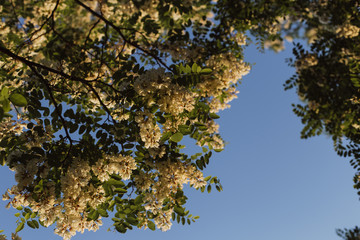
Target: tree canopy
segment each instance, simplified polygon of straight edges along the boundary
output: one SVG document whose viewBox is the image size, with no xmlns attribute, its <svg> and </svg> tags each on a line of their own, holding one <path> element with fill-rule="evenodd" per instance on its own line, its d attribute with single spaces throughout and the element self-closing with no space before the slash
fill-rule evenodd
<svg viewBox="0 0 360 240">
<path fill-rule="evenodd" d="M 285 89 L 295 88 L 304 104 L 294 106 L 294 111 L 302 120 L 305 126 L 300 136 L 306 138 L 325 132 L 333 137 L 335 147 L 340 155 L 353 156 L 352 163 L 357 169 L 360 165 L 359 134 L 360 124 L 359 99 L 360 19 L 359 2 L 355 0 L 284 1 L 246 0 L 191 1 L 165 0 L 47 0 L 2 0 L 0 6 L 0 162 L 14 171 L 17 185 L 11 187 L 3 196 L 10 206 L 19 210 L 17 233 L 26 225 L 32 228 L 55 225 L 55 233 L 66 239 L 85 230 L 97 230 L 102 224 L 101 218 L 111 217 L 115 231 L 124 233 L 134 227 L 169 230 L 173 221 L 190 224 L 198 218 L 184 208 L 187 198 L 183 190 L 184 183 L 202 191 L 222 190 L 218 177 L 204 176 L 202 171 L 208 164 L 213 153 L 223 150 L 225 144 L 218 131 L 219 111 L 226 109 L 237 94 L 236 86 L 251 69 L 243 55 L 244 48 L 251 43 L 258 44 L 260 51 L 267 47 L 280 52 L 284 40 L 307 39 L 310 47 L 294 44 L 294 59 L 288 63 L 296 69 L 296 74 L 284 84 Z M 183 150 L 182 137 L 192 138 L 199 147 L 199 153 L 189 156 Z M 356 188 L 360 188 L 359 176 L 355 175 Z"/>
</svg>

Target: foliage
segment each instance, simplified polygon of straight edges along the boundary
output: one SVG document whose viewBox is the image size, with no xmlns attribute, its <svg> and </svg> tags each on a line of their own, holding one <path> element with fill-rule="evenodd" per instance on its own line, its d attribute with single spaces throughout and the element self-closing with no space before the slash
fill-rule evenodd
<svg viewBox="0 0 360 240">
<path fill-rule="evenodd" d="M 213 153 L 223 150 L 225 144 L 218 133 L 217 112 L 229 107 L 229 102 L 236 98 L 238 81 L 251 69 L 243 60 L 243 49 L 248 39 L 246 34 L 252 34 L 261 51 L 267 46 L 276 51 L 282 50 L 284 39 L 305 38 L 311 44 L 310 51 L 296 43 L 294 51 L 295 59 L 288 62 L 296 68 L 296 75 L 284 84 L 286 89 L 295 88 L 305 104 L 294 106 L 294 110 L 305 125 L 301 136 L 305 138 L 326 132 L 332 135 L 339 154 L 355 156 L 354 165 L 358 167 L 359 161 L 359 78 L 359 1 L 330 1 L 204 0 L 195 1 L 161 0 L 123 0 L 119 1 L 57 0 L 42 1 L 24 0 L 1 0 L 0 5 L 0 162 L 15 171 L 16 184 L 4 194 L 4 200 L 9 200 L 9 206 L 19 209 L 17 233 L 26 226 L 34 228 L 56 224 L 55 233 L 66 239 L 83 230 L 97 230 L 102 223 L 100 218 L 111 217 L 115 231 L 123 233 L 135 226 L 166 231 L 171 227 L 172 221 L 190 224 L 198 218 L 184 208 L 187 198 L 182 189 L 185 183 L 202 191 L 211 191 L 212 185 L 221 192 L 222 187 L 217 177 L 204 177 L 203 172 Z M 203 150 L 199 153 L 189 156 L 181 150 L 184 136 L 193 139 Z M 343 147 L 343 136 L 350 143 Z"/>
<path fill-rule="evenodd" d="M 337 235 L 345 240 L 356 240 L 360 239 L 360 229 L 357 227 L 353 228 L 355 229 L 348 229 L 340 230 L 342 229 L 337 229 L 336 234 L 337 232 Z"/>
<path fill-rule="evenodd" d="M 301 119 L 305 126 L 301 133 L 302 138 L 306 138 L 318 135 L 324 132 L 332 137 L 335 149 L 340 156 L 353 156 L 351 163 L 358 172 L 360 163 L 359 146 L 360 140 L 359 136 L 360 122 L 359 102 L 360 90 L 360 78 L 359 74 L 360 66 L 360 41 L 359 32 L 360 20 L 359 3 L 352 1 L 335 1 L 324 6 L 322 19 L 318 24 L 318 28 L 316 38 L 311 45 L 308 51 L 300 44 L 296 44 L 293 51 L 296 59 L 289 61 L 290 65 L 296 67 L 296 74 L 289 80 L 285 83 L 285 89 L 289 89 L 295 87 L 300 98 L 303 100 L 304 104 L 294 105 L 294 111 Z M 360 189 L 359 176 L 359 172 L 354 178 L 355 188 Z"/>
<path fill-rule="evenodd" d="M 229 106 L 228 102 L 236 97 L 236 85 L 239 79 L 249 71 L 249 66 L 242 61 L 242 46 L 245 42 L 243 34 L 226 31 L 217 31 L 211 16 L 212 3 L 208 1 L 121 1 L 82 1 L 76 0 L 30 1 L 1 1 L 0 74 L 1 162 L 15 172 L 17 184 L 8 190 L 3 197 L 13 207 L 19 209 L 17 233 L 27 226 L 34 228 L 56 224 L 55 233 L 66 239 L 83 230 L 97 230 L 102 223 L 101 218 L 112 217 L 114 230 L 123 233 L 135 226 L 166 231 L 171 227 L 171 220 L 189 224 L 198 218 L 184 208 L 187 198 L 182 190 L 184 184 L 189 183 L 193 188 L 211 191 L 212 185 L 221 192 L 221 182 L 215 177 L 203 177 L 202 171 L 208 163 L 213 151 L 221 151 L 224 146 L 215 121 L 218 117 L 217 112 Z M 193 138 L 202 149 L 201 153 L 189 156 L 181 151 L 184 146 L 180 145 L 184 135 Z M 229 42 L 236 35 L 240 42 Z M 216 37 L 208 37 L 216 32 Z"/>
</svg>

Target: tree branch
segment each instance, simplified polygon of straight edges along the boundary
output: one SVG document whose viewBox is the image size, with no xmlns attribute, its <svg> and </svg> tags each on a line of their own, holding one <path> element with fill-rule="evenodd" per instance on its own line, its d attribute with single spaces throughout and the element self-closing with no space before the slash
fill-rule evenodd
<svg viewBox="0 0 360 240">
<path fill-rule="evenodd" d="M 110 111 L 105 104 L 104 104 L 96 90 L 90 83 L 90 82 L 84 79 L 74 76 L 69 75 L 65 73 L 38 63 L 30 61 L 22 57 L 15 54 L 6 48 L 0 45 L 0 52 L 1 52 L 16 60 L 18 60 L 22 62 L 31 68 L 32 70 L 36 67 L 43 69 L 61 76 L 67 79 L 80 82 L 86 85 L 95 95 L 99 101 L 101 105 L 107 113 L 109 115 L 112 117 Z"/>
<path fill-rule="evenodd" d="M 28 41 L 32 42 L 33 41 L 32 37 L 38 32 L 41 31 L 41 30 L 49 20 L 54 18 L 54 14 L 57 9 L 58 6 L 60 2 L 60 0 L 57 0 L 56 3 L 56 4 L 54 8 L 51 13 L 39 28 L 37 29 L 29 35 L 28 40 L 27 40 L 22 44 L 19 46 L 17 53 L 19 53 L 21 49 L 25 44 Z"/>
<path fill-rule="evenodd" d="M 128 39 L 125 36 L 122 32 L 120 28 L 115 25 L 110 21 L 100 14 L 96 12 L 86 5 L 79 0 L 75 0 L 75 2 L 100 19 L 110 26 L 119 33 L 119 34 L 126 44 L 127 43 L 136 48 L 155 59 L 158 63 L 160 65 L 161 65 L 170 71 L 173 72 L 159 57 L 153 54 L 149 51 L 140 46 L 139 44 Z"/>
<path fill-rule="evenodd" d="M 48 81 L 44 79 L 42 75 L 37 71 L 35 67 L 30 65 L 29 67 L 33 72 L 40 80 L 45 86 L 49 95 L 51 100 L 55 107 L 55 111 L 56 111 L 64 128 L 65 133 L 70 143 L 70 146 L 66 156 L 65 155 L 65 159 L 67 159 L 71 151 L 73 145 L 73 141 L 69 133 L 66 123 L 65 119 L 63 117 L 56 100 L 49 85 Z"/>
</svg>

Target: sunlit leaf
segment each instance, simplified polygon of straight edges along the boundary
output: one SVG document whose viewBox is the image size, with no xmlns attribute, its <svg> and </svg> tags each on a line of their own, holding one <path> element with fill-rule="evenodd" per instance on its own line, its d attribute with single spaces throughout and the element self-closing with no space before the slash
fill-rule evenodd
<svg viewBox="0 0 360 240">
<path fill-rule="evenodd" d="M 12 93 L 9 98 L 12 103 L 17 106 L 22 107 L 26 106 L 28 104 L 26 98 L 22 95 L 18 93 Z"/>
</svg>

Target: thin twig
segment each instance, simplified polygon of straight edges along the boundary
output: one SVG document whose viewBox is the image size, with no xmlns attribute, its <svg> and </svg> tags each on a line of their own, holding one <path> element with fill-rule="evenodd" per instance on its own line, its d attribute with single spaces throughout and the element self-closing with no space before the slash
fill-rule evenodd
<svg viewBox="0 0 360 240">
<path fill-rule="evenodd" d="M 104 104 L 96 90 L 87 80 L 74 76 L 69 75 L 63 72 L 46 66 L 35 62 L 30 61 L 22 57 L 15 54 L 6 48 L 0 45 L 0 52 L 2 52 L 11 57 L 22 62 L 28 66 L 32 69 L 35 67 L 41 68 L 61 76 L 67 79 L 80 82 L 84 84 L 94 93 L 96 97 L 99 101 L 101 105 L 107 113 L 109 115 L 112 117 L 110 111 L 105 104 Z"/>
<path fill-rule="evenodd" d="M 86 5 L 79 0 L 75 0 L 78 4 L 87 10 L 110 26 L 119 33 L 119 34 L 124 41 L 125 42 L 132 46 L 136 48 L 155 59 L 158 63 L 158 64 L 163 66 L 170 71 L 173 72 L 159 57 L 153 54 L 149 51 L 140 46 L 139 44 L 128 39 L 125 36 L 122 32 L 120 28 L 115 25 L 110 21 L 108 20 L 103 16 L 96 12 Z"/>
<path fill-rule="evenodd" d="M 49 20 L 54 18 L 55 11 L 56 11 L 58 6 L 60 2 L 60 0 L 57 0 L 56 3 L 56 4 L 50 15 L 48 17 L 38 29 L 37 29 L 29 35 L 28 40 L 27 40 L 19 46 L 18 51 L 17 49 L 17 53 L 19 53 L 21 49 L 28 41 L 31 42 L 33 41 L 32 37 L 38 32 L 41 31 L 41 30 Z M 40 35 L 41 36 L 44 34 Z M 35 39 L 37 39 L 36 37 Z"/>
<path fill-rule="evenodd" d="M 34 66 L 28 65 L 29 67 L 33 72 L 40 80 L 45 86 L 52 102 L 54 104 L 56 113 L 57 113 L 64 128 L 66 136 L 70 143 L 70 146 L 66 156 L 65 155 L 65 159 L 67 159 L 71 151 L 73 145 L 73 141 L 69 133 L 66 123 L 65 119 L 63 117 L 58 104 L 53 94 L 50 86 L 47 80 L 44 79 L 42 75 L 38 72 Z"/>
</svg>

